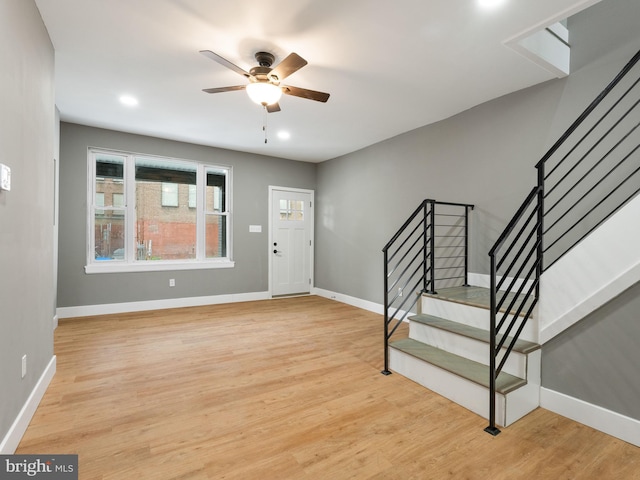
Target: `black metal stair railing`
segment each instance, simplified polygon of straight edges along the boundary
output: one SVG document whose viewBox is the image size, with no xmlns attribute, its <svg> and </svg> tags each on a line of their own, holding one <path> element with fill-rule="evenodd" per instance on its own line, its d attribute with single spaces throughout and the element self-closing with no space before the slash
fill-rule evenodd
<svg viewBox="0 0 640 480">
<path fill-rule="evenodd" d="M 640 50 L 576 120 L 536 165 L 538 182 L 490 251 L 490 294 L 491 298 L 490 329 L 490 401 L 489 426 L 484 430 L 496 436 L 500 431 L 495 424 L 495 386 L 497 378 L 515 342 L 532 315 L 539 298 L 539 287 L 541 274 L 640 192 L 640 60 Z M 509 345 L 504 345 L 507 334 L 513 338 Z"/>
<path fill-rule="evenodd" d="M 468 265 L 469 211 L 473 209 L 473 205 L 437 201 L 428 198 L 420 204 L 383 248 L 384 264 L 384 367 L 382 374 L 390 375 L 388 351 L 389 340 L 419 301 L 420 293 L 436 293 L 436 282 L 440 285 L 462 284 L 468 286 Z"/>
</svg>

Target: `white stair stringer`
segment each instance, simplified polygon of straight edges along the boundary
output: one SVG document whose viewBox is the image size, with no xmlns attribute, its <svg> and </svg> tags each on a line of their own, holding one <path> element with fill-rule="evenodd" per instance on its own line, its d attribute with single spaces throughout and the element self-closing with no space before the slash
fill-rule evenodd
<svg viewBox="0 0 640 480">
<path fill-rule="evenodd" d="M 640 250 L 637 246 L 640 235 L 640 194 L 624 206 L 545 271 L 540 280 L 540 306 L 538 310 L 540 321 L 540 333 L 539 344 L 547 342 L 617 296 L 625 290 L 640 281 Z"/>
</svg>

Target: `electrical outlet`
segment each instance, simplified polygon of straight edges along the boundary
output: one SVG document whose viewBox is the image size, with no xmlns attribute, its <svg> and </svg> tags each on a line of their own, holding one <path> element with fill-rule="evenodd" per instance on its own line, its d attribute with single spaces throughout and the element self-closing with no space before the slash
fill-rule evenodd
<svg viewBox="0 0 640 480">
<path fill-rule="evenodd" d="M 21 378 L 23 378 L 26 376 L 27 370 L 27 356 L 26 354 L 22 356 L 22 369 Z"/>
<path fill-rule="evenodd" d="M 169 279 L 169 287 L 175 287 L 175 279 Z"/>
</svg>

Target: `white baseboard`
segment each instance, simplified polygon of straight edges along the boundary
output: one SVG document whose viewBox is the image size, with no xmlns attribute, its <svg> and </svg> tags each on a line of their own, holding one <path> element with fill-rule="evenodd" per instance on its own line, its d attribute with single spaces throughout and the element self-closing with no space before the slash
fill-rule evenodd
<svg viewBox="0 0 640 480">
<path fill-rule="evenodd" d="M 311 293 L 320 296 L 344 303 L 376 313 L 381 314 L 385 313 L 382 305 L 376 303 L 350 296 L 318 288 L 313 288 Z"/>
<path fill-rule="evenodd" d="M 14 454 L 41 400 L 56 372 L 56 356 L 54 355 L 51 359 L 18 415 L 4 438 L 0 443 L 0 454 L 5 455 L 9 455 Z"/>
<path fill-rule="evenodd" d="M 338 301 L 346 304 L 382 315 L 384 314 L 384 305 L 339 293 L 317 288 L 313 288 L 311 293 L 322 297 Z M 404 318 L 405 312 L 408 316 L 417 312 L 406 312 L 404 310 L 400 310 L 395 318 Z M 418 308 L 418 304 L 416 304 L 416 308 Z"/>
<path fill-rule="evenodd" d="M 133 302 L 110 304 L 78 306 L 74 307 L 61 307 L 57 308 L 57 317 L 61 319 L 68 318 L 133 312 L 209 305 L 261 300 L 270 299 L 269 292 L 251 292 L 245 293 L 211 296 L 191 297 Z"/>
<path fill-rule="evenodd" d="M 541 407 L 615 437 L 634 445 L 640 447 L 640 421 L 606 409 L 546 388 L 542 387 L 540 401 Z"/>
<path fill-rule="evenodd" d="M 58 325 L 59 318 L 57 314 L 53 316 L 53 328 L 54 330 L 57 329 Z"/>
</svg>

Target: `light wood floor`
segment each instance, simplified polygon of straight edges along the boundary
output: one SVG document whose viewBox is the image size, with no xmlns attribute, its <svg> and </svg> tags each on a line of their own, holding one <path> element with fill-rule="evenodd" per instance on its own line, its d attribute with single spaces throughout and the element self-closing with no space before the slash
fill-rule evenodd
<svg viewBox="0 0 640 480">
<path fill-rule="evenodd" d="M 640 479 L 640 449 L 540 408 L 494 437 L 482 431 L 487 421 L 396 374 L 386 377 L 379 373 L 382 367 L 382 317 L 333 301 L 313 296 L 287 299 L 86 318 L 61 321 L 54 337 L 58 371 L 16 453 L 79 453 L 80 479 L 154 480 L 177 479 L 392 479 Z"/>
</svg>

